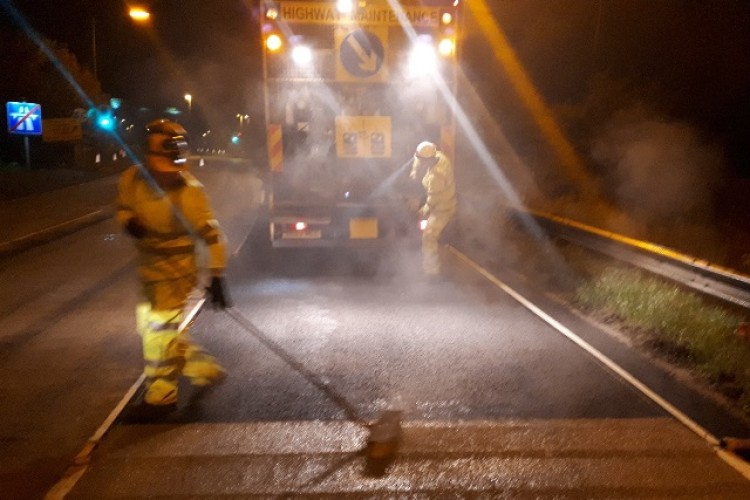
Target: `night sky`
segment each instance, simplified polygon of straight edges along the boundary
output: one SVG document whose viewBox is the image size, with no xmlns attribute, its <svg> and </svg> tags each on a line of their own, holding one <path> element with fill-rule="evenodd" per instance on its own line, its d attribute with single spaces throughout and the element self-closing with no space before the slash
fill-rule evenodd
<svg viewBox="0 0 750 500">
<path fill-rule="evenodd" d="M 104 92 L 113 97 L 119 97 L 134 106 L 161 107 L 172 106 L 185 107 L 184 93 L 192 93 L 194 112 L 226 114 L 245 112 L 248 89 L 257 69 L 257 15 L 253 11 L 256 2 L 232 0 L 159 0 L 143 3 L 152 13 L 151 27 L 137 25 L 128 17 L 126 3 L 121 0 L 16 0 L 14 3 L 34 28 L 44 36 L 64 45 L 75 54 L 82 66 L 93 68 L 93 25 L 96 33 L 97 72 Z"/>
<path fill-rule="evenodd" d="M 577 131 L 587 139 L 579 140 L 581 147 L 608 123 L 612 113 L 639 105 L 647 106 L 656 120 L 678 122 L 694 128 L 695 132 L 722 149 L 733 169 L 750 178 L 750 49 L 750 1 L 739 0 L 489 0 L 495 17 L 536 87 L 559 116 L 574 120 L 577 115 L 585 115 L 588 127 Z M 503 70 L 496 65 L 491 49 L 478 33 L 475 23 L 467 23 L 464 58 L 464 68 L 487 105 L 500 115 L 516 117 L 509 84 Z M 517 128 L 516 135 L 528 135 L 527 131 Z M 506 127 L 512 136 L 514 128 Z"/>
</svg>

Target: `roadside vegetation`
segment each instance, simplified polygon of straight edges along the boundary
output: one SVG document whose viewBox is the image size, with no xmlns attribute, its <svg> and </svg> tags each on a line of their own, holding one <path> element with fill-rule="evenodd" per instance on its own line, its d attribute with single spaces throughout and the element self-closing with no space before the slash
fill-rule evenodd
<svg viewBox="0 0 750 500">
<path fill-rule="evenodd" d="M 598 266 L 594 273 L 591 268 L 586 272 L 587 278 L 580 283 L 570 299 L 589 315 L 615 323 L 618 329 L 631 336 L 632 340 L 671 362 L 690 370 L 735 403 L 745 414 L 750 416 L 750 339 L 738 333 L 738 326 L 748 319 L 735 308 L 718 304 L 698 294 L 639 270 L 611 264 Z"/>
</svg>

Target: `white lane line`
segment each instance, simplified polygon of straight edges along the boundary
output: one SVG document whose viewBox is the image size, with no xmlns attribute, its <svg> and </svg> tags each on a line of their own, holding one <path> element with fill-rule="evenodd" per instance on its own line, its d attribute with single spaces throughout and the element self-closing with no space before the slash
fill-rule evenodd
<svg viewBox="0 0 750 500">
<path fill-rule="evenodd" d="M 145 378 L 144 374 L 142 373 L 95 432 L 87 441 L 83 448 L 75 457 L 72 464 L 68 467 L 62 477 L 45 495 L 44 500 L 62 500 L 69 494 L 89 467 L 92 453 L 112 426 L 127 404 L 141 386 Z M 205 298 L 201 298 L 188 313 L 178 328 L 180 333 L 193 322 L 205 303 Z"/>
<path fill-rule="evenodd" d="M 688 416 L 659 395 L 627 371 L 559 322 L 553 318 L 530 301 L 475 262 L 452 246 L 448 246 L 448 250 L 460 260 L 517 301 L 537 316 L 588 353 L 670 414 L 676 419 L 712 446 L 718 456 L 743 475 L 746 479 L 750 479 L 750 465 L 734 454 L 721 449 L 719 440 L 709 432 Z"/>
</svg>

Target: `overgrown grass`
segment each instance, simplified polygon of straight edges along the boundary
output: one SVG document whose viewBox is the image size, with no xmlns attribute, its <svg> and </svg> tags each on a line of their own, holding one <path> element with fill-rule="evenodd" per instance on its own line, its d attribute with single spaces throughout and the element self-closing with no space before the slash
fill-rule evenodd
<svg viewBox="0 0 750 500">
<path fill-rule="evenodd" d="M 613 315 L 621 322 L 644 331 L 650 339 L 647 343 L 663 353 L 677 354 L 681 361 L 707 379 L 728 396 L 735 400 L 746 413 L 750 414 L 750 343 L 740 338 L 736 333 L 736 328 L 745 318 L 736 311 L 714 305 L 699 295 L 685 290 L 666 281 L 629 268 L 606 267 L 579 286 L 574 297 L 577 303 L 586 308 Z"/>
</svg>

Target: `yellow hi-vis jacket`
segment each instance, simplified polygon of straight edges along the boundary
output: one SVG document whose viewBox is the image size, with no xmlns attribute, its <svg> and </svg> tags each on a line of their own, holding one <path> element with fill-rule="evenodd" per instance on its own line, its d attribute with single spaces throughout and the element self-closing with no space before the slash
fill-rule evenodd
<svg viewBox="0 0 750 500">
<path fill-rule="evenodd" d="M 226 253 L 224 236 L 213 214 L 202 184 L 188 172 L 182 172 L 182 181 L 179 185 L 165 190 L 165 197 L 157 194 L 137 166 L 131 166 L 123 172 L 119 180 L 116 219 L 124 227 L 133 216 L 146 228 L 146 236 L 134 241 L 139 252 L 139 274 L 145 282 L 175 279 L 197 274 L 194 234 L 207 244 L 207 266 L 214 276 L 221 275 L 226 265 Z M 191 227 L 187 229 L 174 212 L 178 211 Z"/>
<path fill-rule="evenodd" d="M 425 190 L 427 198 L 425 203 L 430 213 L 441 212 L 447 212 L 454 213 L 456 209 L 455 185 L 453 167 L 448 157 L 438 151 L 436 154 L 438 158 L 437 163 L 427 171 L 422 180 L 422 184 Z"/>
</svg>

